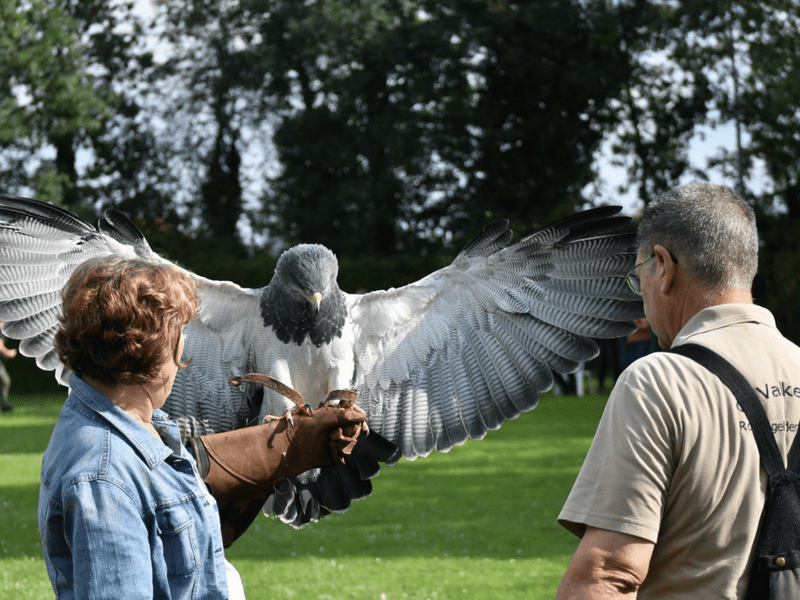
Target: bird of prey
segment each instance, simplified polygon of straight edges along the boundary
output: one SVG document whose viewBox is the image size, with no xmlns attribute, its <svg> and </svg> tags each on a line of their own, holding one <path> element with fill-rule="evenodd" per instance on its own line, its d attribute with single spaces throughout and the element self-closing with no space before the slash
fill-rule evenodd
<svg viewBox="0 0 800 600">
<path fill-rule="evenodd" d="M 508 221 L 492 222 L 470 241 L 450 265 L 406 286 L 363 294 L 346 294 L 337 284 L 338 264 L 334 253 L 321 245 L 301 244 L 281 254 L 271 281 L 262 289 L 246 289 L 230 282 L 213 281 L 192 273 L 200 303 L 199 316 L 186 325 L 184 358 L 192 358 L 190 366 L 180 370 L 164 409 L 181 423 L 184 435 L 200 435 L 243 427 L 266 415 L 280 415 L 294 404 L 278 392 L 255 383 L 232 386 L 229 380 L 252 372 L 268 375 L 297 391 L 313 409 L 333 390 L 355 389 L 371 431 L 392 444 L 364 444 L 363 453 L 390 464 L 402 456 L 412 459 L 477 438 L 536 406 L 539 394 L 553 386 L 553 372 L 570 373 L 599 352 L 591 338 L 617 338 L 635 330 L 632 320 L 643 316 L 642 300 L 627 288 L 624 276 L 635 264 L 633 233 L 609 233 L 630 222 L 615 207 L 599 207 L 564 218 L 510 245 Z M 121 212 L 108 208 L 96 228 L 66 210 L 30 199 L 0 196 L 0 317 L 5 335 L 20 340 L 19 350 L 67 384 L 67 375 L 52 346 L 60 312 L 60 290 L 77 265 L 91 257 L 118 256 L 167 261 L 152 250 L 138 228 Z M 348 507 L 351 498 L 364 496 L 370 489 L 348 489 L 347 478 L 365 480 L 375 473 L 372 467 L 335 465 L 303 474 L 272 495 L 265 507 L 295 527 Z"/>
</svg>

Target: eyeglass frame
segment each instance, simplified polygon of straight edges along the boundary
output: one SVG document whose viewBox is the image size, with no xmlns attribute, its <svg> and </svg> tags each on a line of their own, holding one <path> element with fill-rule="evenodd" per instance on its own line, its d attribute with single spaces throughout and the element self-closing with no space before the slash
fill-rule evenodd
<svg viewBox="0 0 800 600">
<path fill-rule="evenodd" d="M 630 290 L 638 296 L 642 296 L 641 287 L 641 281 L 636 273 L 637 269 L 655 257 L 655 252 L 634 266 L 629 272 L 625 274 L 624 278 Z M 668 251 L 669 255 L 676 264 L 680 261 L 672 254 L 673 253 Z M 632 282 L 633 278 L 638 282 L 636 287 Z M 638 290 L 636 289 L 638 285 Z"/>
</svg>

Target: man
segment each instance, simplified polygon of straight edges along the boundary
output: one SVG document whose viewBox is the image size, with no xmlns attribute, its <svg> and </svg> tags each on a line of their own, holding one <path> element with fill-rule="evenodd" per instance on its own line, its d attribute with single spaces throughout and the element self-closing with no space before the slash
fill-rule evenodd
<svg viewBox="0 0 800 600">
<path fill-rule="evenodd" d="M 10 412 L 14 408 L 8 401 L 8 395 L 10 390 L 11 380 L 9 375 L 1 359 L 0 362 L 0 410 L 3 412 Z M 17 350 L 8 348 L 5 344 L 6 338 L 0 330 L 0 356 L 7 359 L 14 358 L 17 354 Z M 0 322 L 1 327 L 3 322 Z"/>
<path fill-rule="evenodd" d="M 631 598 L 654 599 L 743 598 L 766 491 L 766 477 L 749 424 L 731 392 L 718 378 L 690 359 L 658 351 L 639 360 L 624 371 L 613 390 L 585 462 L 558 520 L 581 540 L 558 591 L 557 599 Z M 638 265 L 627 277 L 632 288 L 643 296 L 646 316 L 663 349 L 689 342 L 706 346 L 729 360 L 756 389 L 768 415 L 785 461 L 800 415 L 800 349 L 780 335 L 770 312 L 753 304 L 750 288 L 757 268 L 758 239 L 753 212 L 731 189 L 721 186 L 698 182 L 673 190 L 648 205 L 638 231 Z"/>
</svg>

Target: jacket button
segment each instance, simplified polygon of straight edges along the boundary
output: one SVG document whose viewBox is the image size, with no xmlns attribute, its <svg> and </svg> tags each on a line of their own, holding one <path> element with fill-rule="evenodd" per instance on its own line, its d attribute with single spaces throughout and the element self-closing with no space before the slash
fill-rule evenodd
<svg viewBox="0 0 800 600">
<path fill-rule="evenodd" d="M 775 560 L 775 565 L 779 567 L 784 567 L 786 564 L 786 559 L 783 557 L 777 557 Z"/>
</svg>

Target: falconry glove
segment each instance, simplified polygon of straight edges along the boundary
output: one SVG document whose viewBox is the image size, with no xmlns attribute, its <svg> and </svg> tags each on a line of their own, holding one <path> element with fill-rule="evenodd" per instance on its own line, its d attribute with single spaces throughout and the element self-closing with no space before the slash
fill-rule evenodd
<svg viewBox="0 0 800 600">
<path fill-rule="evenodd" d="M 366 431 L 365 412 L 350 401 L 343 401 L 336 405 L 325 404 L 313 411 L 304 405 L 282 418 L 260 425 L 194 438 L 193 445 L 201 475 L 218 502 L 264 497 L 269 493 L 273 485 L 311 469 L 339 462 L 344 464 L 344 457 L 352 453 L 360 435 Z"/>
<path fill-rule="evenodd" d="M 357 392 L 347 390 L 334 390 L 320 407 L 312 411 L 299 393 L 271 377 L 253 373 L 232 379 L 230 383 L 237 386 L 247 382 L 258 383 L 275 390 L 294 401 L 298 408 L 280 417 L 267 417 L 264 424 L 189 439 L 201 476 L 218 503 L 224 546 L 229 547 L 250 525 L 275 486 L 289 478 L 314 468 L 345 462 L 345 456 L 352 454 L 360 435 L 367 433 L 366 414 L 355 403 Z"/>
</svg>

